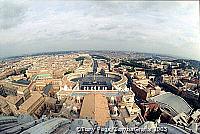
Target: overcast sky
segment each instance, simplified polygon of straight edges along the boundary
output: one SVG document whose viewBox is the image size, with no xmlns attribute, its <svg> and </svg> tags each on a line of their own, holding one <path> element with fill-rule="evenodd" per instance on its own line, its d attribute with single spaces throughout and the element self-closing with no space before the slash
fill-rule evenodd
<svg viewBox="0 0 200 134">
<path fill-rule="evenodd" d="M 143 52 L 150 52 L 174 55 L 200 60 L 200 46 L 199 23 L 199 6 L 198 1 L 186 2 L 181 1 L 177 2 L 170 1 L 166 2 L 150 1 L 142 1 L 144 2 L 132 1 L 121 2 L 113 1 L 106 2 L 100 1 L 83 1 L 79 2 L 56 0 L 27 1 L 25 0 L 0 0 L 0 57 L 19 55 L 40 52 L 66 50 L 83 50 L 87 49 L 94 50 L 129 50 Z"/>
</svg>

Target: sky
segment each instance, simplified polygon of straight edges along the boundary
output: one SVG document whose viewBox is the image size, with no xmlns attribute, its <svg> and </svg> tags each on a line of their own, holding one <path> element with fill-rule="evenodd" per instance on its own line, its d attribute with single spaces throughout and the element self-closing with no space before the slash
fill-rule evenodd
<svg viewBox="0 0 200 134">
<path fill-rule="evenodd" d="M 114 1 L 87 1 L 47 0 L 0 0 L 0 58 L 10 56 L 52 51 L 77 50 L 128 50 L 132 51 L 165 54 L 184 57 L 192 59 L 200 60 L 200 56 L 199 5 L 198 1 Z"/>
</svg>

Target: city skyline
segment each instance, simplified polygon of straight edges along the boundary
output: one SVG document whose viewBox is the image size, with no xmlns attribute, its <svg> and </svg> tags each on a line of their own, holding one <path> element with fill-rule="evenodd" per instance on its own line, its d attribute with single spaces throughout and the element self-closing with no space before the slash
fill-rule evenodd
<svg viewBox="0 0 200 134">
<path fill-rule="evenodd" d="M 200 134 L 200 98 L 199 77 L 200 61 L 173 59 L 169 57 L 156 56 L 145 58 L 147 55 L 129 52 L 104 51 L 88 52 L 83 52 L 67 53 L 48 55 L 42 55 L 23 57 L 15 59 L 6 60 L 0 63 L 0 133 L 12 134 L 25 133 L 44 134 L 49 133 L 54 134 L 77 133 L 114 133 L 152 133 L 173 133 L 188 134 L 192 133 L 196 134 Z"/>
<path fill-rule="evenodd" d="M 21 1 L 8 1 L 0 0 L 0 11 L 0 34 L 1 38 L 0 43 L 0 58 L 5 57 L 42 52 L 68 50 L 125 50 L 154 53 L 165 54 L 190 58 L 193 59 L 200 60 L 200 56 L 198 52 L 200 51 L 199 42 L 199 6 L 198 1 L 172 2 L 154 2 L 142 1 L 144 2 L 128 1 L 124 2 L 110 1 L 105 2 L 101 1 L 78 1 L 74 2 L 70 1 L 29 1 L 25 0 Z"/>
</svg>

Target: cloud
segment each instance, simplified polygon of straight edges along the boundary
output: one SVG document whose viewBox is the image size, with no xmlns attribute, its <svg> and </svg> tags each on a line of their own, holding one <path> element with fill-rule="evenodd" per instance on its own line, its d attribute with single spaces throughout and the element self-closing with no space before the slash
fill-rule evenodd
<svg viewBox="0 0 200 134">
<path fill-rule="evenodd" d="M 26 9 L 22 1 L 21 2 L 6 0 L 1 0 L 0 3 L 0 29 L 3 30 L 4 30 L 14 27 L 19 24 L 22 23 L 24 14 L 25 14 Z"/>
<path fill-rule="evenodd" d="M 171 54 L 181 56 L 186 56 L 191 58 L 200 59 L 200 55 L 196 54 L 187 54 L 188 48 L 195 52 L 200 49 L 198 46 L 199 42 L 199 25 L 198 2 L 163 2 L 154 1 L 150 2 L 146 1 L 141 2 L 131 1 L 120 2 L 116 1 L 109 1 L 105 2 L 101 1 L 40 1 L 24 1 L 18 5 L 18 1 L 14 1 L 4 2 L 5 7 L 5 10 L 3 5 L 0 10 L 4 9 L 2 14 L 1 12 L 0 18 L 3 31 L 0 31 L 0 56 L 20 54 L 27 52 L 33 53 L 39 51 L 57 50 L 64 49 L 68 50 L 79 49 L 121 49 L 151 52 L 160 52 L 166 54 Z M 16 48 L 21 47 L 18 53 L 17 53 L 10 49 L 10 47 Z"/>
</svg>

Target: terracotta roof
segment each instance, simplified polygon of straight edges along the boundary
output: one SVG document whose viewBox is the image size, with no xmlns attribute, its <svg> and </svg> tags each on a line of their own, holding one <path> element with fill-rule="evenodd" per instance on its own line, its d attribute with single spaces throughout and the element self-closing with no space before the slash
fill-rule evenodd
<svg viewBox="0 0 200 134">
<path fill-rule="evenodd" d="M 23 92 L 29 87 L 27 86 L 25 87 L 21 87 L 16 90 L 19 92 Z"/>
<path fill-rule="evenodd" d="M 34 91 L 34 93 L 33 91 L 31 97 L 26 100 L 20 107 L 20 109 L 26 110 L 26 111 L 36 103 L 42 96 L 39 92 Z"/>
<path fill-rule="evenodd" d="M 3 96 L 0 96 L 0 108 L 4 108 L 4 107 L 8 106 L 8 104 Z"/>
<path fill-rule="evenodd" d="M 107 101 L 106 97 L 101 94 L 89 94 L 85 95 L 82 106 L 80 114 L 81 119 L 82 118 L 86 118 L 91 119 L 91 118 L 95 120 L 100 126 L 104 125 L 107 121 L 111 119 L 110 116 L 108 105 L 108 101 Z"/>
<path fill-rule="evenodd" d="M 69 87 L 73 88 L 76 84 L 75 83 L 70 81 L 65 77 L 62 82 L 64 87 L 64 85 L 67 85 Z"/>
<path fill-rule="evenodd" d="M 7 96 L 6 99 L 7 101 L 13 104 L 15 104 L 24 97 L 20 95 L 16 95 L 18 96 Z"/>
</svg>

